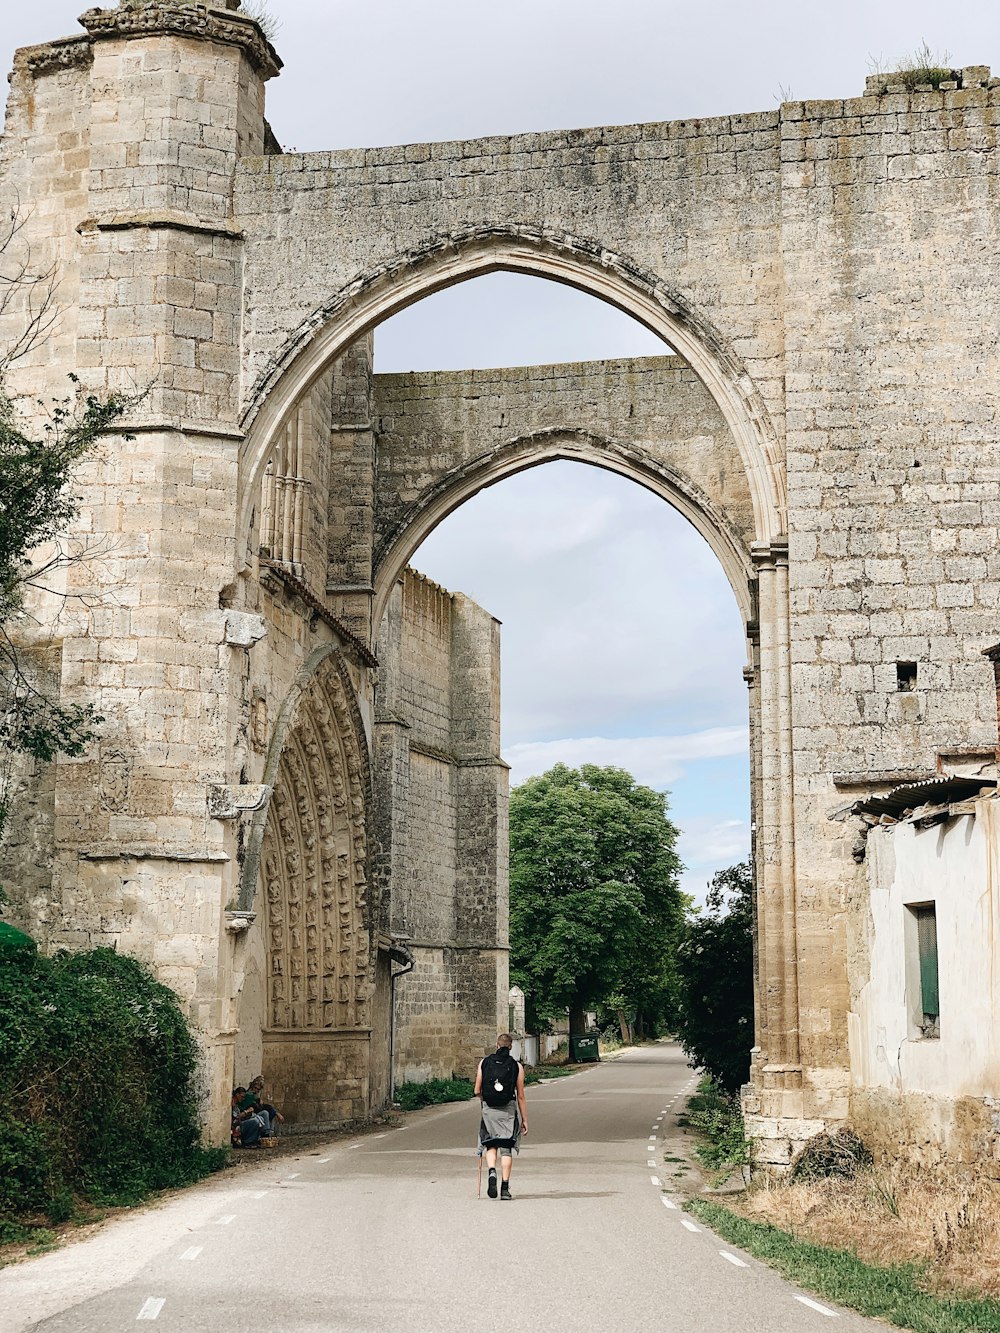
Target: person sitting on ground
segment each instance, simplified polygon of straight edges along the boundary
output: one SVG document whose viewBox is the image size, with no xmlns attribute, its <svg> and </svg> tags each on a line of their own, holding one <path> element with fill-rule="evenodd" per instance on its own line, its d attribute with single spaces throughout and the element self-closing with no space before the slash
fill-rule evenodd
<svg viewBox="0 0 1000 1333">
<path fill-rule="evenodd" d="M 267 1138 L 276 1138 L 277 1124 L 284 1122 L 284 1118 L 272 1104 L 262 1102 L 264 1083 L 262 1075 L 258 1075 L 251 1082 L 241 1101 L 241 1109 L 249 1110 L 263 1120 L 265 1126 L 264 1133 Z"/>
<path fill-rule="evenodd" d="M 243 1109 L 241 1104 L 248 1090 L 241 1086 L 234 1089 L 231 1100 L 231 1142 L 233 1147 L 244 1149 L 259 1148 L 263 1146 L 260 1140 L 264 1137 L 264 1124 L 262 1118 L 256 1114 L 252 1108 Z"/>
<path fill-rule="evenodd" d="M 506 1032 L 498 1035 L 496 1053 L 485 1057 L 478 1065 L 473 1093 L 480 1098 L 482 1115 L 479 1136 L 479 1153 L 485 1153 L 488 1169 L 488 1197 L 497 1199 L 497 1176 L 496 1165 L 498 1152 L 501 1160 L 501 1200 L 511 1200 L 510 1183 L 514 1153 L 519 1152 L 520 1137 L 528 1131 L 523 1067 L 511 1054 L 512 1036 Z"/>
</svg>

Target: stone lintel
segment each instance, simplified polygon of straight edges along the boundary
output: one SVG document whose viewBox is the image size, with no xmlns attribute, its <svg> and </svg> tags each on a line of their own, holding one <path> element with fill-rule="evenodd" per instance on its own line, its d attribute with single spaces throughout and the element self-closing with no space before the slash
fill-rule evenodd
<svg viewBox="0 0 1000 1333">
<path fill-rule="evenodd" d="M 92 41 L 139 38 L 167 34 L 239 47 L 264 80 L 278 75 L 283 63 L 255 20 L 226 7 L 213 8 L 186 3 L 182 0 L 155 0 L 138 8 L 90 9 L 80 16 L 79 22 L 86 28 Z"/>
<path fill-rule="evenodd" d="M 79 860 L 97 862 L 123 860 L 153 860 L 167 862 L 202 863 L 213 864 L 228 863 L 231 859 L 228 853 L 219 850 L 178 848 L 174 849 L 147 845 L 100 847 L 77 851 Z"/>
<path fill-rule="evenodd" d="M 233 222 L 213 221 L 172 209 L 152 211 L 121 212 L 85 219 L 77 225 L 76 231 L 82 236 L 100 232 L 139 229 L 169 229 L 224 237 L 235 240 L 243 240 L 244 231 Z"/>
<path fill-rule="evenodd" d="M 837 788 L 868 788 L 884 786 L 892 787 L 907 783 L 928 781 L 941 775 L 935 770 L 925 768 L 917 769 L 910 769 L 845 772 L 836 772 L 832 774 L 832 781 Z"/>
</svg>

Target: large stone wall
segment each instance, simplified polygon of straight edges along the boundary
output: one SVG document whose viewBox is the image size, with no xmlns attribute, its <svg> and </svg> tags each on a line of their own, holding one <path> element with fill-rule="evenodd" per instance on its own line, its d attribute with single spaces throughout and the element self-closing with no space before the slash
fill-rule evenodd
<svg viewBox="0 0 1000 1333">
<path fill-rule="evenodd" d="M 499 755 L 499 624 L 463 594 L 450 593 L 408 568 L 393 591 L 379 637 L 380 676 L 376 699 L 377 802 L 383 873 L 392 883 L 392 938 L 405 946 L 415 965 L 395 985 L 395 1077 L 400 1081 L 468 1074 L 493 1042 L 507 992 L 507 770 Z"/>
<path fill-rule="evenodd" d="M 216 9 L 153 0 L 145 6 L 86 13 L 82 37 L 18 53 L 0 156 L 3 202 L 21 205 L 34 260 L 55 263 L 65 310 L 49 338 L 11 369 L 7 384 L 26 399 L 62 391 L 64 371 L 79 369 L 88 387 L 146 391 L 129 415 L 134 441 L 114 440 L 82 470 L 79 532 L 110 545 L 103 558 L 66 571 L 67 603 L 43 603 L 23 643 L 67 702 L 92 702 L 108 721 L 88 755 L 34 775 L 11 850 L 26 859 L 22 912 L 49 944 L 117 941 L 148 956 L 180 993 L 204 1033 L 210 1082 L 220 1106 L 233 1073 L 241 933 L 254 910 L 272 788 L 315 672 L 334 653 L 353 697 L 351 725 L 380 782 L 415 783 L 445 809 L 444 753 L 457 828 L 486 802 L 496 804 L 496 841 L 459 840 L 457 938 L 427 946 L 496 949 L 502 937 L 496 754 L 455 714 L 447 746 L 427 745 L 412 770 L 402 728 L 374 722 L 374 641 L 415 537 L 482 483 L 550 456 L 586 457 L 652 486 L 696 522 L 725 564 L 747 621 L 758 920 L 757 1045 L 748 1110 L 765 1158 L 780 1163 L 804 1135 L 851 1110 L 847 900 L 868 890 L 854 857 L 853 799 L 995 744 L 995 682 L 980 652 L 996 639 L 1000 513 L 998 160 L 999 82 L 969 66 L 935 91 L 870 82 L 862 96 L 709 119 L 331 153 L 268 153 L 262 97 L 280 62 L 233 0 Z M 685 362 L 511 373 L 472 409 L 468 377 L 399 380 L 375 390 L 404 411 L 373 414 L 370 331 L 382 319 L 435 289 L 500 268 L 561 280 L 612 302 L 663 336 Z M 371 980 L 388 972 L 394 865 L 405 863 L 406 818 L 380 820 L 366 900 Z M 291 500 L 261 556 L 268 474 Z M 368 845 L 372 795 L 350 826 Z M 488 704 L 487 672 L 471 673 L 471 697 Z M 467 989 L 481 998 L 492 985 L 488 966 Z"/>
<path fill-rule="evenodd" d="M 444 514 L 482 487 L 547 458 L 574 458 L 639 478 L 686 514 L 717 550 L 749 619 L 747 588 L 755 524 L 747 479 L 718 406 L 689 366 L 676 356 L 593 363 L 375 376 L 372 410 L 376 444 L 376 498 L 375 563 L 394 570 Z"/>
</svg>

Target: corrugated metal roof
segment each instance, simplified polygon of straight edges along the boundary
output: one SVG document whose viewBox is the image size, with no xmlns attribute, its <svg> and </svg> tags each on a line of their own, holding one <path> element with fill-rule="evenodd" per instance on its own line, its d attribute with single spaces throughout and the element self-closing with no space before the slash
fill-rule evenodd
<svg viewBox="0 0 1000 1333">
<path fill-rule="evenodd" d="M 898 819 L 906 812 L 927 804 L 942 805 L 971 798 L 985 788 L 996 788 L 996 780 L 979 777 L 943 776 L 898 786 L 883 796 L 873 796 L 855 803 L 851 812 L 856 814 L 885 815 Z"/>
</svg>

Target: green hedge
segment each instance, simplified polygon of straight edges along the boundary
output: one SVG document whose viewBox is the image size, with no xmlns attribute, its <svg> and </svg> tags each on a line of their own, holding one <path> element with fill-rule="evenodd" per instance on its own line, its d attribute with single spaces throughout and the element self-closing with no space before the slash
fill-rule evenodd
<svg viewBox="0 0 1000 1333">
<path fill-rule="evenodd" d="M 45 958 L 25 949 L 0 953 L 0 1241 L 21 1237 L 23 1220 L 61 1222 L 74 1214 L 78 1199 L 105 1205 L 132 1204 L 155 1190 L 188 1184 L 222 1164 L 226 1151 L 202 1149 L 195 1086 L 198 1049 L 173 992 L 153 979 L 139 962 L 108 949 Z"/>
<path fill-rule="evenodd" d="M 396 1101 L 404 1111 L 408 1111 L 431 1105 L 454 1101 L 467 1100 L 473 1096 L 473 1084 L 471 1080 L 453 1077 L 452 1079 L 433 1079 L 422 1082 L 407 1082 L 397 1085 L 394 1095 Z"/>
</svg>

